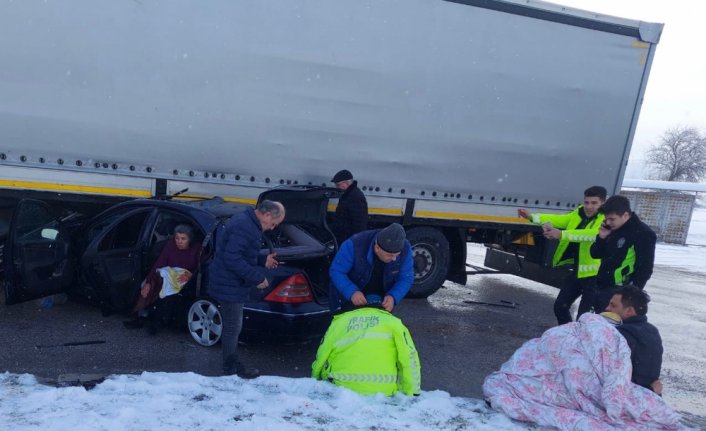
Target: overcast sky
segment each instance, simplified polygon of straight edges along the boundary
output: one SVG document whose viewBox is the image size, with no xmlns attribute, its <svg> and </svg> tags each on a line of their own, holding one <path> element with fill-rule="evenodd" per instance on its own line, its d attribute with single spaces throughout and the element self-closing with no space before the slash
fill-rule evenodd
<svg viewBox="0 0 706 431">
<path fill-rule="evenodd" d="M 678 125 L 694 126 L 706 133 L 706 53 L 701 40 L 700 32 L 706 12 L 706 2 L 698 0 L 554 0 L 551 2 L 600 13 L 644 21 L 664 23 L 665 25 L 652 67 L 632 149 L 630 165 L 625 177 L 639 177 L 642 172 L 636 165 L 640 165 L 647 149 L 656 142 L 666 129 Z"/>
</svg>

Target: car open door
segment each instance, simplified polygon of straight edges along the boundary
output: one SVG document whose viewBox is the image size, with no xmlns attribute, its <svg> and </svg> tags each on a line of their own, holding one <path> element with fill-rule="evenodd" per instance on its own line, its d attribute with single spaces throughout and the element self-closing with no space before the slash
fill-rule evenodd
<svg viewBox="0 0 706 431">
<path fill-rule="evenodd" d="M 12 304 L 62 292 L 73 276 L 73 266 L 70 262 L 69 247 L 69 235 L 63 234 L 61 224 L 48 204 L 34 200 L 20 200 L 13 213 L 4 250 L 3 266 L 5 271 L 4 286 L 6 304 Z"/>
<path fill-rule="evenodd" d="M 97 296 L 102 306 L 111 310 L 124 310 L 134 305 L 141 284 L 147 240 L 147 226 L 153 218 L 154 209 L 150 208 L 139 208 L 116 215 L 111 215 L 96 221 L 86 230 L 91 238 L 81 258 L 81 270 L 84 278 L 83 282 L 88 283 Z"/>
</svg>

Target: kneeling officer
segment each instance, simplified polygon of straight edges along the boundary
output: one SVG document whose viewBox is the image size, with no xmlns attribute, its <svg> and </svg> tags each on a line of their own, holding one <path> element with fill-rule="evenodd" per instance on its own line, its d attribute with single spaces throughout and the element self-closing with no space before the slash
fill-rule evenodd
<svg viewBox="0 0 706 431">
<path fill-rule="evenodd" d="M 382 299 L 377 295 L 367 295 L 365 306 L 334 316 L 317 352 L 316 360 L 312 365 L 312 377 L 319 380 L 327 380 L 362 394 L 382 393 L 388 396 L 400 391 L 407 395 L 418 395 L 421 390 L 421 371 L 418 355 L 410 334 L 399 318 L 380 308 Z"/>
</svg>

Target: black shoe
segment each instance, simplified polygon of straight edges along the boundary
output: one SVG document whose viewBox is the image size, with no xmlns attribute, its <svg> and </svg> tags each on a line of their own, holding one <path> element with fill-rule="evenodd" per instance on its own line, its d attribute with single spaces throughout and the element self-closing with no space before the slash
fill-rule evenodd
<svg viewBox="0 0 706 431">
<path fill-rule="evenodd" d="M 124 327 L 128 329 L 138 329 L 143 327 L 143 323 L 141 319 L 139 318 L 135 318 L 130 320 L 124 321 L 122 322 Z"/>
<path fill-rule="evenodd" d="M 245 367 L 242 363 L 237 363 L 236 367 L 234 368 L 230 366 L 225 366 L 223 371 L 223 375 L 226 376 L 236 375 L 244 379 L 252 379 L 260 376 L 260 371 L 256 368 Z"/>
<path fill-rule="evenodd" d="M 154 336 L 158 334 L 160 330 L 160 326 L 159 322 L 158 322 L 151 320 L 147 322 L 147 331 L 150 335 Z"/>
<path fill-rule="evenodd" d="M 260 371 L 256 368 L 254 368 L 246 367 L 241 364 L 238 368 L 236 372 L 237 376 L 243 379 L 253 379 L 260 376 Z"/>
</svg>

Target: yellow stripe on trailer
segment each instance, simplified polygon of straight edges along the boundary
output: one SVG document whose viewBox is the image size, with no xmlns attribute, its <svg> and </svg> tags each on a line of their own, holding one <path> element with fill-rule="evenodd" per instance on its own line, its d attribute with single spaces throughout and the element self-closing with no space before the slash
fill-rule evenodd
<svg viewBox="0 0 706 431">
<path fill-rule="evenodd" d="M 402 209 L 398 209 L 376 208 L 370 208 L 368 212 L 371 214 L 379 214 L 390 215 L 401 216 L 403 213 Z"/>
<path fill-rule="evenodd" d="M 71 193 L 83 193 L 135 197 L 152 197 L 152 191 L 109 187 L 39 182 L 11 180 L 0 180 L 0 187 L 53 191 Z M 452 213 L 432 211 L 415 211 L 415 217 L 424 218 L 449 219 L 515 223 L 522 224 L 529 223 L 525 219 L 514 217 L 494 216 L 475 214 Z M 403 210 L 399 208 L 369 208 L 369 214 L 374 214 L 398 216 L 403 215 Z M 253 205 L 257 203 L 257 199 L 230 197 L 223 197 L 224 201 L 229 202 L 243 203 Z M 177 199 L 186 200 L 207 199 L 211 196 L 193 195 L 184 195 L 177 196 Z M 328 205 L 328 211 L 335 211 L 336 205 Z"/>
<path fill-rule="evenodd" d="M 369 208 L 368 211 L 369 214 L 379 214 L 399 216 L 403 215 L 403 209 L 377 208 Z M 327 210 L 330 212 L 335 212 L 337 205 L 328 205 Z"/>
<path fill-rule="evenodd" d="M 452 219 L 463 220 L 486 221 L 501 222 L 523 224 L 530 223 L 525 219 L 516 217 L 494 216 L 475 214 L 451 213 L 430 211 L 415 211 L 415 217 L 424 218 Z M 399 216 L 403 215 L 403 209 L 375 208 L 370 208 L 368 212 L 370 214 L 378 214 Z M 336 209 L 335 205 L 328 205 L 328 211 L 332 212 Z"/>
<path fill-rule="evenodd" d="M 189 201 L 198 200 L 210 199 L 214 196 L 202 195 L 192 195 L 182 194 L 175 197 L 176 200 L 185 200 Z M 243 203 L 246 204 L 255 205 L 258 201 L 255 199 L 240 198 L 230 197 L 222 197 L 223 200 L 227 202 Z"/>
<path fill-rule="evenodd" d="M 425 218 L 452 219 L 463 220 L 486 221 L 501 222 L 525 224 L 530 222 L 528 220 L 517 217 L 495 216 L 476 214 L 450 213 L 430 211 L 416 211 L 415 216 Z"/>
<path fill-rule="evenodd" d="M 28 189 L 52 191 L 72 193 L 84 193 L 121 196 L 142 197 L 148 197 L 152 196 L 151 191 L 129 189 L 109 187 L 90 186 L 73 184 L 64 184 L 13 180 L 0 180 L 0 187 L 14 188 L 19 189 Z"/>
</svg>

